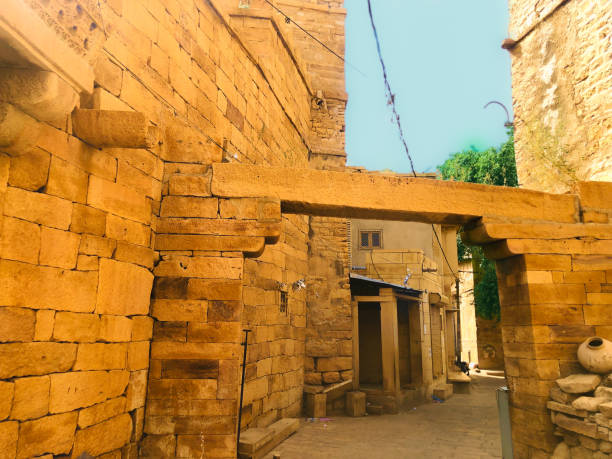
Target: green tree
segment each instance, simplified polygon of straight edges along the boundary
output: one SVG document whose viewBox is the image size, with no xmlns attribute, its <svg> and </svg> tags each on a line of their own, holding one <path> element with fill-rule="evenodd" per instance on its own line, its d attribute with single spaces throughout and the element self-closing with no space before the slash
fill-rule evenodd
<svg viewBox="0 0 612 459">
<path fill-rule="evenodd" d="M 454 154 L 438 168 L 443 179 L 492 185 L 514 187 L 518 186 L 514 148 L 514 139 L 513 132 L 511 128 L 508 132 L 508 140 L 497 149 L 492 147 L 484 151 L 478 151 L 474 149 L 466 150 Z M 475 246 L 466 246 L 458 235 L 457 241 L 458 249 L 458 256 L 460 261 L 471 260 L 474 273 L 474 289 L 476 312 L 479 316 L 487 319 L 500 318 L 500 308 L 495 264 L 484 256 L 482 248 Z"/>
</svg>

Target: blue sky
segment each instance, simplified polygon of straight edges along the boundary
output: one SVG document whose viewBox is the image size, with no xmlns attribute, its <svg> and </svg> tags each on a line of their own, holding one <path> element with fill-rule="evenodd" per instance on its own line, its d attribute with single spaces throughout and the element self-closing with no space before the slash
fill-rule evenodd
<svg viewBox="0 0 612 459">
<path fill-rule="evenodd" d="M 417 172 L 433 170 L 453 153 L 473 146 L 480 149 L 501 145 L 506 139 L 505 113 L 498 104 L 482 109 L 488 101 L 499 100 L 511 111 L 510 59 L 508 53 L 500 47 L 502 40 L 507 37 L 508 21 L 507 0 L 372 0 L 372 7 L 391 86 L 394 91 L 406 138 Z M 387 106 L 381 69 L 369 20 L 366 0 L 344 0 L 348 13 L 346 24 L 346 76 L 349 99 L 346 115 L 346 133 L 348 164 L 363 166 L 373 170 L 391 169 L 397 172 L 410 172 L 410 167 L 400 143 L 396 126 L 391 120 L 391 109 Z M 363 72 L 365 77 L 353 69 L 351 65 Z"/>
</svg>

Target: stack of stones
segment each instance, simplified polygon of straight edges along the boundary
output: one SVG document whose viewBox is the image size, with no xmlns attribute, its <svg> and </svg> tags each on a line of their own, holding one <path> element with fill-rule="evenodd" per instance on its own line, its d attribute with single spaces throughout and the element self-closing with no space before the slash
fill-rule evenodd
<svg viewBox="0 0 612 459">
<path fill-rule="evenodd" d="M 612 374 L 605 376 L 594 374 L 575 374 L 565 378 L 557 380 L 550 392 L 551 401 L 547 405 L 551 412 L 552 421 L 557 427 L 555 433 L 563 437 L 563 441 L 555 449 L 552 458 L 557 459 L 599 459 L 612 458 Z"/>
</svg>

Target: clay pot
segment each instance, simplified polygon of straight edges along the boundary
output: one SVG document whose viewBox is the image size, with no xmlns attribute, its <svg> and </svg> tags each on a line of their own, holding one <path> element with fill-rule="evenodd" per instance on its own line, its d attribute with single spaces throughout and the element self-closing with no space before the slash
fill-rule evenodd
<svg viewBox="0 0 612 459">
<path fill-rule="evenodd" d="M 600 337 L 590 337 L 579 346 L 577 353 L 578 359 L 581 365 L 590 372 L 601 374 L 612 372 L 612 342 Z"/>
</svg>

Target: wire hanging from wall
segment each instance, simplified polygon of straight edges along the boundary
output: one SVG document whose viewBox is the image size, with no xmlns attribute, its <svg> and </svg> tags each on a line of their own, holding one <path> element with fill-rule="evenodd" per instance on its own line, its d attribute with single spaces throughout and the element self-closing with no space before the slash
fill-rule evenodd
<svg viewBox="0 0 612 459">
<path fill-rule="evenodd" d="M 371 0 L 368 0 L 368 11 L 373 32 L 376 43 L 377 51 L 383 74 L 384 83 L 387 96 L 387 104 L 391 106 L 394 121 L 398 128 L 400 139 L 410 164 L 412 174 L 417 179 L 417 174 L 415 170 L 414 163 L 409 150 L 405 137 L 399 113 L 398 113 L 395 101 L 395 95 L 392 91 L 388 78 L 386 66 L 382 55 L 379 37 L 374 20 L 372 11 Z M 443 255 L 444 259 L 454 278 L 458 279 L 457 275 L 451 266 L 437 233 L 433 224 L 431 226 L 437 242 Z"/>
</svg>

